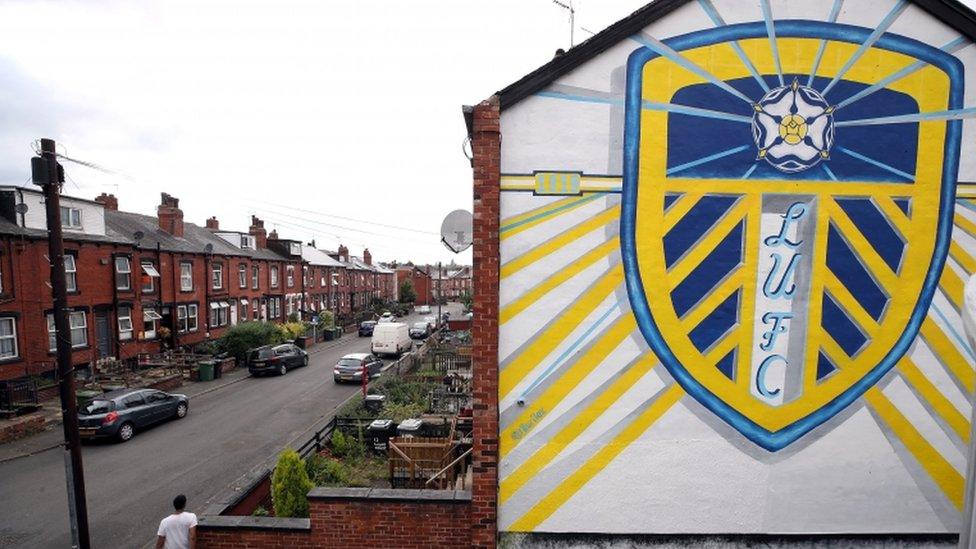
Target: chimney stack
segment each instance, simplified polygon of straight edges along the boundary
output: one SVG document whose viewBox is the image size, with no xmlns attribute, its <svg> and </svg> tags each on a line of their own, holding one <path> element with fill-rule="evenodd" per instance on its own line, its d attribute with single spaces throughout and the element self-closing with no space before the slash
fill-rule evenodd
<svg viewBox="0 0 976 549">
<path fill-rule="evenodd" d="M 345 246 L 340 244 L 338 248 L 338 252 L 339 260 L 345 262 L 349 262 L 349 254 L 348 250 Z"/>
<path fill-rule="evenodd" d="M 249 234 L 255 237 L 255 244 L 257 249 L 265 249 L 267 246 L 267 234 L 265 229 L 263 220 L 260 219 L 252 215 L 251 225 L 249 229 Z"/>
<path fill-rule="evenodd" d="M 112 194 L 106 194 L 104 192 L 93 200 L 98 203 L 102 204 L 105 209 L 114 211 L 118 211 L 118 199 Z"/>
<path fill-rule="evenodd" d="M 276 230 L 274 228 L 268 236 L 268 240 L 278 240 L 278 234 Z"/>
<path fill-rule="evenodd" d="M 218 219 L 214 216 L 206 220 L 206 228 L 215 231 L 219 231 L 219 223 Z"/>
<path fill-rule="evenodd" d="M 176 237 L 183 237 L 184 233 L 183 213 L 179 206 L 179 200 L 166 193 L 161 193 L 161 202 L 157 210 L 158 221 L 160 229 Z"/>
<path fill-rule="evenodd" d="M 371 256 L 370 252 L 369 251 L 367 247 L 363 252 L 363 258 L 364 262 L 368 265 L 372 265 Z"/>
</svg>

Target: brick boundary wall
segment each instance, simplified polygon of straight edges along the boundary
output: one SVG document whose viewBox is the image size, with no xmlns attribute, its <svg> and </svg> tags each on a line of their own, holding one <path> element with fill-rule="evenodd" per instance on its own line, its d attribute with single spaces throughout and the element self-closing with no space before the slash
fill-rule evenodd
<svg viewBox="0 0 976 549">
<path fill-rule="evenodd" d="M 7 425 L 0 427 L 0 444 L 7 443 L 44 431 L 48 421 L 43 417 L 38 415 L 25 418 L 15 418 L 12 422 Z"/>
<path fill-rule="evenodd" d="M 472 460 L 473 470 L 471 519 L 472 525 L 471 547 L 494 548 L 497 544 L 498 438 L 498 335 L 500 185 L 500 109 L 498 96 L 494 96 L 474 107 L 472 122 L 474 236 L 473 265 L 473 301 L 472 352 L 474 376 L 473 383 L 473 445 Z"/>
</svg>

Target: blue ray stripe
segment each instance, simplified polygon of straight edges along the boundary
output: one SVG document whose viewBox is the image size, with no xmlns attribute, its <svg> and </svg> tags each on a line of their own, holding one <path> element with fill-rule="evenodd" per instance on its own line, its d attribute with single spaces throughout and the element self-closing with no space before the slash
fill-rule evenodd
<svg viewBox="0 0 976 549">
<path fill-rule="evenodd" d="M 854 120 L 840 121 L 835 123 L 836 127 L 877 125 L 907 123 L 941 120 L 955 120 L 976 117 L 976 108 L 966 108 L 960 109 L 903 115 Z"/>
<path fill-rule="evenodd" d="M 961 205 L 972 211 L 976 211 L 976 204 L 973 203 L 968 200 L 957 200 L 956 203 Z"/>
<path fill-rule="evenodd" d="M 881 22 L 877 28 L 873 31 L 859 48 L 847 61 L 826 87 L 821 91 L 822 95 L 826 95 L 846 73 L 861 57 L 887 30 L 895 21 L 905 9 L 908 5 L 907 0 L 899 0 L 896 4 Z"/>
<path fill-rule="evenodd" d="M 877 91 L 886 87 L 891 83 L 906 77 L 929 65 L 929 63 L 922 61 L 918 61 L 892 74 L 873 85 L 840 102 L 835 109 L 840 109 Z M 945 45 L 941 49 L 948 53 L 953 53 L 971 44 L 966 38 L 961 36 Z"/>
<path fill-rule="evenodd" d="M 945 326 L 959 345 L 969 356 L 971 360 L 976 360 L 973 350 L 966 340 L 956 331 L 946 316 L 937 305 L 933 301 L 931 308 L 944 323 Z"/>
<path fill-rule="evenodd" d="M 771 90 L 754 65 L 742 49 L 737 40 L 733 40 L 730 44 L 737 55 L 752 75 L 757 82 L 763 89 L 766 93 Z M 716 27 L 720 27 L 727 26 L 727 24 L 718 12 L 710 0 L 699 0 L 699 4 L 710 18 Z"/>
<path fill-rule="evenodd" d="M 676 104 L 662 104 L 643 100 L 642 105 L 644 109 L 656 111 L 663 111 L 700 117 L 717 119 L 752 124 L 752 118 L 747 116 Z M 548 98 L 598 104 L 623 105 L 623 99 L 610 98 L 577 94 L 571 94 L 555 91 L 541 91 L 534 95 Z"/>
<path fill-rule="evenodd" d="M 741 178 L 742 179 L 748 179 L 752 174 L 758 167 L 759 163 L 754 163 Z"/>
<path fill-rule="evenodd" d="M 827 41 L 825 40 L 821 40 L 807 84 L 808 87 L 812 87 L 815 76 L 821 62 L 826 47 Z M 843 0 L 835 0 L 834 4 L 828 16 L 828 21 L 832 23 L 836 22 Z"/>
<path fill-rule="evenodd" d="M 914 182 L 914 176 L 908 173 L 866 156 L 846 148 L 842 147 L 838 147 L 838 150 L 853 157 L 875 166 L 906 179 Z"/>
<path fill-rule="evenodd" d="M 821 165 L 828 176 L 832 181 L 838 181 L 837 177 L 835 175 L 826 164 L 822 163 L 821 164 Z"/>
<path fill-rule="evenodd" d="M 580 346 L 613 312 L 620 310 L 616 304 L 608 309 L 605 313 L 590 326 L 587 330 L 550 364 L 532 383 L 532 384 L 521 393 L 520 398 L 524 398 L 528 394 L 548 377 L 551 372 L 556 368 Z"/>
<path fill-rule="evenodd" d="M 692 72 L 738 98 L 746 102 L 751 106 L 755 102 L 733 87 L 692 62 L 673 49 L 662 42 L 650 36 L 643 34 L 631 35 L 631 39 L 637 42 L 686 69 Z"/>
<path fill-rule="evenodd" d="M 743 145 L 704 157 L 671 168 L 666 171 L 666 175 L 672 175 L 678 172 L 700 165 L 743 151 L 750 147 L 747 145 Z"/>
<path fill-rule="evenodd" d="M 772 12 L 769 0 L 761 0 L 761 6 L 769 40 L 777 71 L 777 75 L 781 86 L 785 85 L 784 82 L 783 73 L 776 39 L 775 26 L 772 16 Z"/>
</svg>

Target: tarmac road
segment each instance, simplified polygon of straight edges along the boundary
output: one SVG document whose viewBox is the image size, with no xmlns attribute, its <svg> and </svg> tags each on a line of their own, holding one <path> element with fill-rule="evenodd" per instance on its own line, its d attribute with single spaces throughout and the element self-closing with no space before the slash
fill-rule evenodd
<svg viewBox="0 0 976 549">
<path fill-rule="evenodd" d="M 369 351 L 369 338 L 357 338 L 355 333 L 335 343 L 323 343 L 311 354 L 309 367 L 290 370 L 285 377 L 246 378 L 232 385 L 194 397 L 191 393 L 190 412 L 185 419 L 165 422 L 138 434 L 128 443 L 100 442 L 85 444 L 83 452 L 92 547 L 103 548 L 141 547 L 154 538 L 159 520 L 171 511 L 171 501 L 177 493 L 187 494 L 189 511 L 198 510 L 233 481 L 266 460 L 307 431 L 314 423 L 331 416 L 339 405 L 361 389 L 356 385 L 334 385 L 331 368 L 343 354 Z M 58 448 L 0 463 L 0 547 L 42 549 L 71 547 L 63 454 Z M 59 442 L 60 428 L 36 436 L 50 438 L 50 445 Z"/>
</svg>

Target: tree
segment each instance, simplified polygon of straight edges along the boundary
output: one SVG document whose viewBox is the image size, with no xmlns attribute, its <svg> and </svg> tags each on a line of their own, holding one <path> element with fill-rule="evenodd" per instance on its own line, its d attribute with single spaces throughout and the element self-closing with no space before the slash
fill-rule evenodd
<svg viewBox="0 0 976 549">
<path fill-rule="evenodd" d="M 281 453 L 272 476 L 272 503 L 277 517 L 298 517 L 303 518 L 309 516 L 309 507 L 307 494 L 314 486 L 298 453 L 293 449 L 288 448 Z"/>
<path fill-rule="evenodd" d="M 460 300 L 464 307 L 464 311 L 471 311 L 473 303 L 473 298 L 471 292 L 466 290 L 460 295 Z"/>
<path fill-rule="evenodd" d="M 402 282 L 399 288 L 399 301 L 402 303 L 412 303 L 416 302 L 417 294 L 413 286 L 412 280 L 408 278 Z"/>
<path fill-rule="evenodd" d="M 221 349 L 240 360 L 244 359 L 248 350 L 265 345 L 280 343 L 284 340 L 280 332 L 272 322 L 243 322 L 226 330 L 219 340 L 219 344 Z"/>
</svg>

